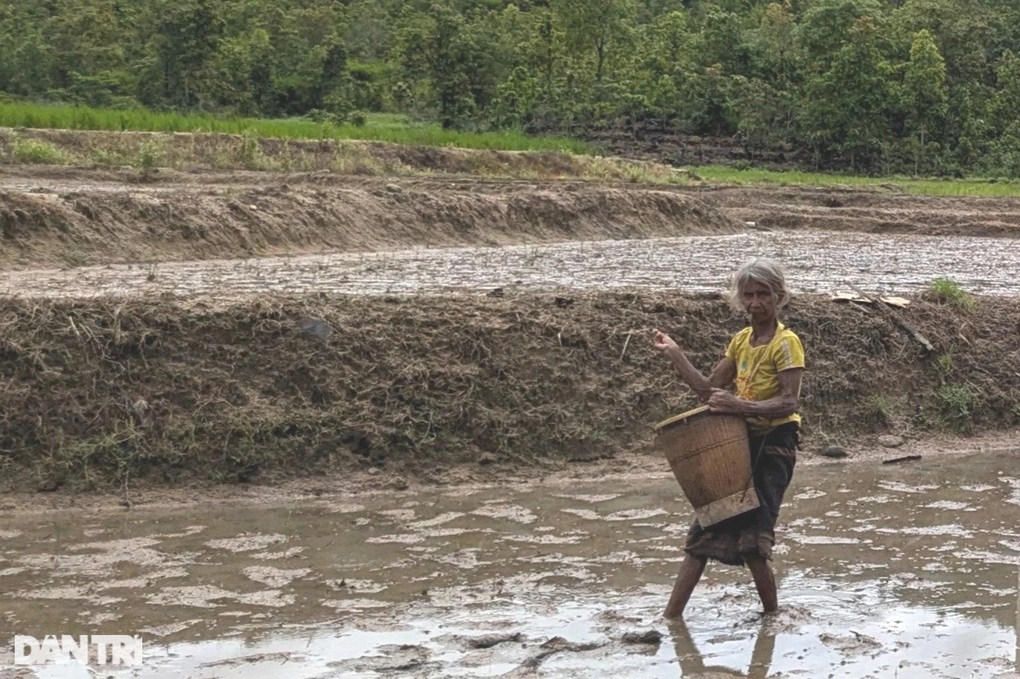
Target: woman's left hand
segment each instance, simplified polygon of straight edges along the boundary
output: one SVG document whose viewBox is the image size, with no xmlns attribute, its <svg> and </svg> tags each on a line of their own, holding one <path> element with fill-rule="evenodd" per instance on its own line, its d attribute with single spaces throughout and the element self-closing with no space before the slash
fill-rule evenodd
<svg viewBox="0 0 1020 679">
<path fill-rule="evenodd" d="M 742 414 L 743 401 L 731 393 L 722 389 L 714 388 L 707 403 L 712 412 L 727 414 Z"/>
</svg>

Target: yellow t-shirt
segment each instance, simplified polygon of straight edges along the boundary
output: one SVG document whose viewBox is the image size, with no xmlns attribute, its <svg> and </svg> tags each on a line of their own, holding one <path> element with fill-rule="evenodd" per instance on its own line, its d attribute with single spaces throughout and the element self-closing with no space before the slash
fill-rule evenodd
<svg viewBox="0 0 1020 679">
<path fill-rule="evenodd" d="M 739 398 L 754 401 L 764 401 L 780 394 L 779 373 L 785 370 L 805 367 L 805 356 L 801 341 L 795 333 L 779 323 L 773 338 L 767 345 L 751 346 L 750 342 L 753 329 L 749 326 L 736 334 L 727 347 L 726 356 L 735 362 L 737 373 L 735 382 L 736 394 Z M 757 417 L 747 417 L 751 434 L 763 434 L 780 425 L 789 422 L 800 423 L 801 417 L 797 412 L 786 417 L 773 419 Z"/>
</svg>

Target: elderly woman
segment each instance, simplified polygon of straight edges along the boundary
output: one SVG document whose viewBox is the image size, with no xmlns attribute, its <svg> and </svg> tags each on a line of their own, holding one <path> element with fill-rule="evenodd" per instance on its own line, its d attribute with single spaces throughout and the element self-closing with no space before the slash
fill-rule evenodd
<svg viewBox="0 0 1020 679">
<path fill-rule="evenodd" d="M 799 337 L 778 321 L 777 313 L 789 300 L 783 272 L 775 262 L 758 259 L 741 266 L 732 277 L 731 304 L 750 316 L 750 325 L 734 335 L 723 356 L 707 378 L 694 367 L 674 340 L 659 330 L 654 330 L 653 345 L 671 360 L 685 381 L 714 412 L 745 416 L 748 424 L 754 483 L 761 505 L 755 510 L 702 529 L 696 520 L 688 532 L 684 559 L 664 615 L 668 618 L 681 616 L 709 558 L 733 565 L 748 565 L 766 614 L 776 611 L 778 604 L 775 580 L 770 564 L 776 523 L 785 490 L 792 477 L 799 437 L 800 416 L 797 412 L 804 365 L 804 351 Z M 735 393 L 725 390 L 732 385 Z"/>
</svg>

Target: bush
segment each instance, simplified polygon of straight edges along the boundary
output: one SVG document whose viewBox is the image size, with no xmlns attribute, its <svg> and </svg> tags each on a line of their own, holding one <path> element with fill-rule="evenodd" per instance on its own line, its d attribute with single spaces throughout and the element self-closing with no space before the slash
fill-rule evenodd
<svg viewBox="0 0 1020 679">
<path fill-rule="evenodd" d="M 69 164 L 73 162 L 73 157 L 67 152 L 46 141 L 34 139 L 15 139 L 12 149 L 14 161 L 29 164 Z"/>
<path fill-rule="evenodd" d="M 140 144 L 135 164 L 140 171 L 142 178 L 146 180 L 151 179 L 158 171 L 159 166 L 165 161 L 166 153 L 165 145 L 158 140 L 151 139 Z"/>
</svg>

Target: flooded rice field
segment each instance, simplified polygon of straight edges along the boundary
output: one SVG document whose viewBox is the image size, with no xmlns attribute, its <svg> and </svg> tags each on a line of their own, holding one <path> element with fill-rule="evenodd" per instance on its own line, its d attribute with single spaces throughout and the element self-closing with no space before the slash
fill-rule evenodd
<svg viewBox="0 0 1020 679">
<path fill-rule="evenodd" d="M 831 677 L 922 678 L 1017 677 L 1020 479 L 1015 453 L 889 464 L 815 464 L 799 468 L 785 506 L 776 558 L 781 610 L 762 619 L 748 573 L 732 567 L 710 566 L 681 623 L 661 620 L 691 512 L 666 466 L 660 476 L 584 483 L 494 487 L 468 487 L 311 500 L 286 506 L 244 505 L 114 512 L 6 513 L 0 533 L 0 676 L 63 678 L 93 676 L 82 665 L 12 667 L 14 634 L 139 634 L 145 642 L 141 667 L 102 667 L 102 677 L 285 677 L 289 679 L 407 677 Z"/>
<path fill-rule="evenodd" d="M 703 292 L 719 290 L 736 265 L 752 256 L 772 257 L 783 263 L 795 292 L 826 293 L 856 285 L 872 293 L 918 291 L 938 276 L 950 277 L 970 292 L 987 295 L 1020 295 L 1020 279 L 1013 274 L 1020 258 L 1016 239 L 887 235 L 847 232 L 753 230 L 735 235 L 494 247 L 471 247 L 230 260 L 216 260 L 118 265 L 0 274 L 0 292 L 25 296 L 120 296 L 167 293 L 232 295 L 313 291 L 346 294 L 405 294 L 512 288 L 528 289 L 633 287 Z"/>
</svg>

